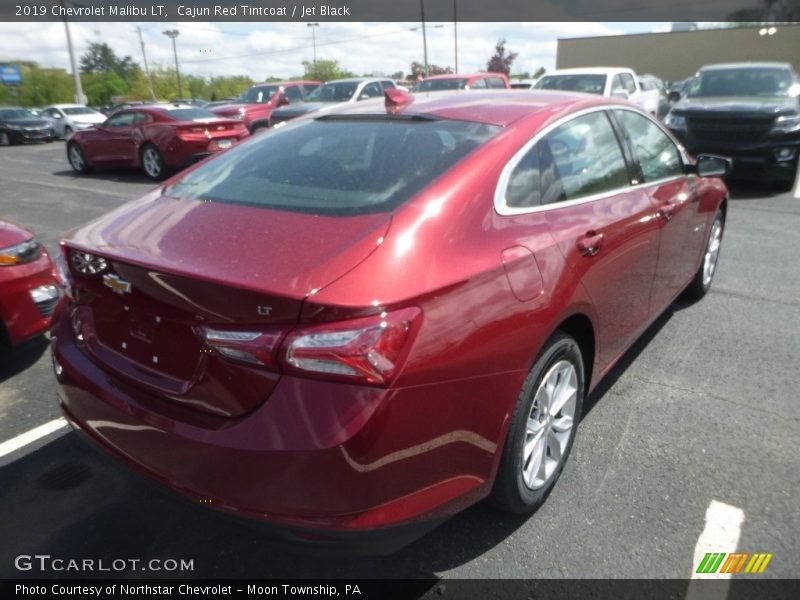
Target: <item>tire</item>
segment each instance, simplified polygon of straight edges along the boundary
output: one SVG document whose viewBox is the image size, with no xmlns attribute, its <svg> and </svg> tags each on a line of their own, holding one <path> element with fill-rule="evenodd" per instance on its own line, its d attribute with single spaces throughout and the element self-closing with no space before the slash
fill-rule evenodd
<svg viewBox="0 0 800 600">
<path fill-rule="evenodd" d="M 544 346 L 523 385 L 512 417 L 496 479 L 489 500 L 496 508 L 517 514 L 529 514 L 536 510 L 545 500 L 558 479 L 571 450 L 581 413 L 585 386 L 582 354 L 576 341 L 565 333 L 556 332 Z M 542 411 L 551 399 L 562 405 L 555 413 L 552 408 Z"/>
<path fill-rule="evenodd" d="M 156 146 L 152 144 L 144 144 L 140 151 L 140 162 L 145 175 L 152 180 L 159 181 L 163 180 L 168 175 L 168 169 L 162 155 Z"/>
<path fill-rule="evenodd" d="M 699 300 L 703 298 L 711 287 L 716 270 L 722 238 L 724 231 L 724 217 L 721 211 L 717 209 L 707 240 L 702 262 L 698 271 L 689 285 L 686 290 L 686 296 L 693 300 Z"/>
<path fill-rule="evenodd" d="M 0 146 L 8 146 L 12 145 L 13 141 L 12 137 L 8 132 L 4 131 L 0 131 Z"/>
<path fill-rule="evenodd" d="M 69 142 L 67 148 L 67 154 L 70 165 L 77 173 L 85 174 L 91 171 L 92 169 L 87 162 L 84 154 L 77 142 Z"/>
</svg>

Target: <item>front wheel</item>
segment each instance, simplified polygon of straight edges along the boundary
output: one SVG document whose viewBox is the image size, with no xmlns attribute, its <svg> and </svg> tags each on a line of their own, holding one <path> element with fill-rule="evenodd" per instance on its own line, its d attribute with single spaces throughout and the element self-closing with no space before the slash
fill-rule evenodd
<svg viewBox="0 0 800 600">
<path fill-rule="evenodd" d="M 5 131 L 0 131 L 0 146 L 10 146 L 12 142 L 11 136 Z"/>
<path fill-rule="evenodd" d="M 524 383 L 512 418 L 496 480 L 489 500 L 500 509 L 519 514 L 530 514 L 542 504 L 558 479 L 572 447 L 581 413 L 584 390 L 584 366 L 580 348 L 573 338 L 558 331 L 544 347 Z"/>
<path fill-rule="evenodd" d="M 714 218 L 709 235 L 702 263 L 694 278 L 686 290 L 687 296 L 693 299 L 698 300 L 704 297 L 709 290 L 715 274 L 719 255 L 724 228 L 724 218 L 722 212 L 718 210 Z"/>
<path fill-rule="evenodd" d="M 151 144 L 146 144 L 141 151 L 141 161 L 142 167 L 146 175 L 151 179 L 159 181 L 165 178 L 167 174 L 167 166 L 158 148 Z"/>
<path fill-rule="evenodd" d="M 69 162 L 74 171 L 83 174 L 88 173 L 91 169 L 86 160 L 85 156 L 80 147 L 77 143 L 72 142 L 68 144 L 67 154 Z"/>
</svg>

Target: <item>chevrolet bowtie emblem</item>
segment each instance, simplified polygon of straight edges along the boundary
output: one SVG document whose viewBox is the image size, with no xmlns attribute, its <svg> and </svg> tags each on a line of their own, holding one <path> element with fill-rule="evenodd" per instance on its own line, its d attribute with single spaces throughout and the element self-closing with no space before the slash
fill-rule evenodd
<svg viewBox="0 0 800 600">
<path fill-rule="evenodd" d="M 120 295 L 131 292 L 132 287 L 130 283 L 121 279 L 117 275 L 111 274 L 107 274 L 103 276 L 103 284 L 111 289 L 111 290 Z"/>
</svg>

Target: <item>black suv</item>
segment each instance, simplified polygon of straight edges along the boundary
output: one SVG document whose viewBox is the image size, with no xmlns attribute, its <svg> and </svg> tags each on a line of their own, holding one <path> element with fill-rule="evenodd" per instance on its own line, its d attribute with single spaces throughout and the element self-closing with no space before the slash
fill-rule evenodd
<svg viewBox="0 0 800 600">
<path fill-rule="evenodd" d="M 735 63 L 704 66 L 689 84 L 685 96 L 674 105 L 665 119 L 665 124 L 683 143 L 690 153 L 709 153 L 730 156 L 734 162 L 732 176 L 744 178 L 757 174 L 766 175 L 775 186 L 784 189 L 790 188 L 794 181 L 800 150 L 800 81 L 789 63 Z"/>
</svg>

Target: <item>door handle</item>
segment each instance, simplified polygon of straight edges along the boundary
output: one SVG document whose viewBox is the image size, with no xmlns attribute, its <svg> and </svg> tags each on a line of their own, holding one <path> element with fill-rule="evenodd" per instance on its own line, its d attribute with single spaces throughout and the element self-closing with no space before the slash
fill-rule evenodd
<svg viewBox="0 0 800 600">
<path fill-rule="evenodd" d="M 603 234 L 594 231 L 590 231 L 577 240 L 577 246 L 581 254 L 585 256 L 593 256 L 598 253 L 602 244 Z"/>
<path fill-rule="evenodd" d="M 678 204 L 670 202 L 666 202 L 659 208 L 658 212 L 658 216 L 666 221 L 671 220 L 676 213 L 678 209 Z"/>
</svg>

